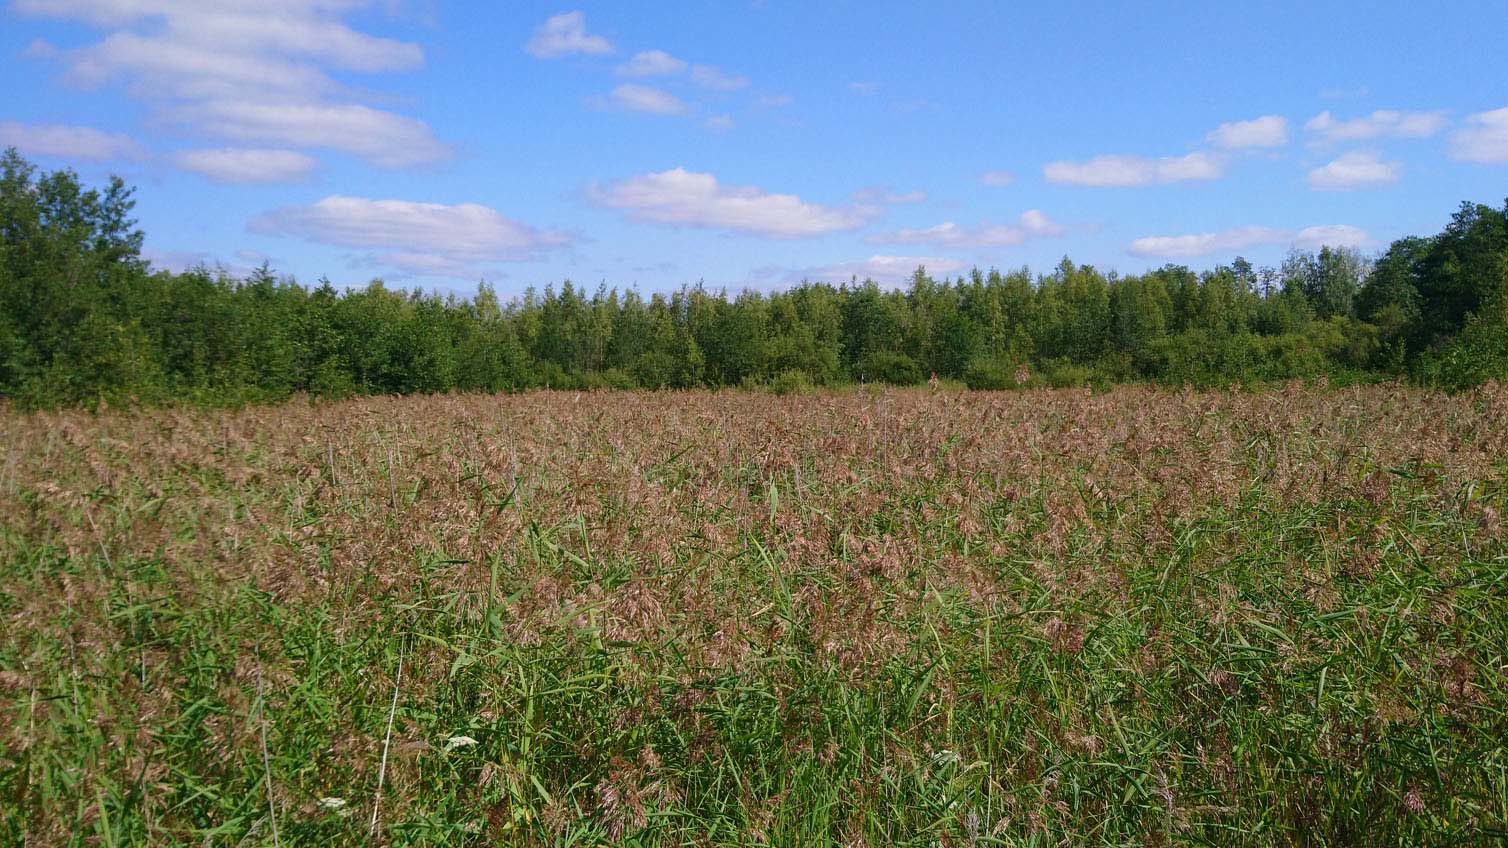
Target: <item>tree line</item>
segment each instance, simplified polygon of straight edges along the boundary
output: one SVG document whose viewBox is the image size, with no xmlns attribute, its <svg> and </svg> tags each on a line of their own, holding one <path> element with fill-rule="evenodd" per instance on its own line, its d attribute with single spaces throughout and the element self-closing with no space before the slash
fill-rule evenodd
<svg viewBox="0 0 1508 848">
<path fill-rule="evenodd" d="M 1256 268 L 1242 258 L 1201 272 L 1173 264 L 1137 276 L 1109 273 L 1065 259 L 1050 272 L 976 270 L 954 279 L 935 279 L 919 268 L 905 287 L 888 290 L 871 281 L 804 282 L 785 291 L 728 293 L 697 286 L 662 294 L 563 283 L 504 301 L 484 282 L 471 298 L 389 288 L 380 281 L 343 292 L 325 278 L 310 287 L 263 267 L 242 278 L 201 267 L 181 273 L 156 270 L 141 256 L 143 236 L 131 216 L 133 190 L 117 178 L 91 189 L 69 169 L 43 173 L 12 149 L 0 157 L 0 394 L 25 408 L 110 402 L 218 404 L 269 401 L 301 393 L 330 397 L 377 393 L 616 388 L 769 387 L 781 391 L 858 382 L 917 384 L 934 376 L 984 390 L 1028 385 L 1097 386 L 1133 380 L 1199 386 L 1253 386 L 1295 378 L 1346 381 L 1404 378 L 1453 390 L 1508 376 L 1508 209 L 1464 202 L 1440 234 L 1400 239 L 1374 258 L 1344 248 L 1292 252 L 1279 268 Z"/>
</svg>

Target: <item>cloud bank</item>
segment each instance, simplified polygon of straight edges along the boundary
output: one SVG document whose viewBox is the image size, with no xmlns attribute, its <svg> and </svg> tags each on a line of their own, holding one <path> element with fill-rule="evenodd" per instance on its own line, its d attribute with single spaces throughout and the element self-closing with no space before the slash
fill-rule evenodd
<svg viewBox="0 0 1508 848">
<path fill-rule="evenodd" d="M 421 68 L 425 58 L 417 45 L 357 31 L 342 20 L 365 3 L 349 0 L 16 0 L 11 8 L 21 14 L 82 23 L 104 31 L 102 40 L 74 49 L 60 49 L 39 41 L 28 53 L 62 62 L 66 81 L 87 88 L 121 83 L 129 95 L 150 105 L 156 119 L 194 134 L 253 144 L 289 145 L 333 150 L 358 156 L 379 167 L 403 167 L 440 161 L 451 154 L 424 122 L 365 105 L 329 72 L 384 73 Z"/>
<path fill-rule="evenodd" d="M 1263 246 L 1283 245 L 1307 249 L 1316 249 L 1322 246 L 1359 248 L 1370 241 L 1368 234 L 1357 227 L 1346 225 L 1319 225 L 1294 231 L 1257 226 L 1242 227 L 1216 232 L 1171 236 L 1154 236 L 1139 238 L 1132 242 L 1128 249 L 1132 255 L 1149 258 L 1192 258 L 1218 253 L 1231 253 Z"/>
<path fill-rule="evenodd" d="M 69 160 L 99 161 L 146 158 L 146 151 L 135 141 L 122 133 L 109 133 L 87 127 L 50 124 L 24 124 L 13 121 L 2 121 L 0 125 L 0 148 L 13 146 L 24 154 L 36 156 L 51 156 Z"/>
<path fill-rule="evenodd" d="M 831 207 L 808 202 L 793 194 L 767 193 L 755 187 L 723 186 L 711 173 L 697 173 L 678 167 L 667 171 L 652 173 L 589 188 L 588 197 L 600 206 L 625 211 L 631 219 L 642 222 L 713 229 L 776 238 L 804 238 L 855 229 L 865 224 L 876 212 L 866 207 Z"/>
<path fill-rule="evenodd" d="M 951 221 L 920 229 L 903 229 L 892 232 L 870 235 L 864 240 L 876 244 L 928 244 L 945 247 L 968 248 L 1016 246 L 1032 240 L 1060 236 L 1066 232 L 1066 228 L 1052 220 L 1042 211 L 1033 209 L 1022 213 L 1014 225 L 1001 225 L 982 222 L 975 228 L 962 227 Z"/>
<path fill-rule="evenodd" d="M 1192 181 L 1204 181 L 1217 179 L 1224 175 L 1225 164 L 1219 157 L 1203 152 L 1195 152 L 1183 156 L 1152 159 L 1127 155 L 1103 155 L 1083 162 L 1057 161 L 1044 165 L 1043 174 L 1049 183 L 1089 187 L 1138 187 Z"/>
<path fill-rule="evenodd" d="M 532 260 L 551 250 L 571 245 L 572 237 L 559 231 L 543 231 L 517 222 L 488 207 L 469 203 L 449 205 L 398 200 L 379 200 L 336 195 L 305 206 L 287 206 L 264 213 L 248 223 L 248 230 L 256 234 L 290 236 L 316 243 L 364 250 L 364 264 L 389 266 L 405 274 L 441 276 L 463 278 L 479 276 L 485 266 L 502 262 Z"/>
</svg>

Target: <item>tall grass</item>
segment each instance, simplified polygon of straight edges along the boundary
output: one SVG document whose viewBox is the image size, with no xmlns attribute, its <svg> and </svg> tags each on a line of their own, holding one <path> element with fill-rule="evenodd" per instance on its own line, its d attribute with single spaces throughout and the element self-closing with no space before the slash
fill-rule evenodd
<svg viewBox="0 0 1508 848">
<path fill-rule="evenodd" d="M 1041 391 L 1002 394 L 915 390 L 834 394 L 535 394 L 366 400 L 221 412 L 0 414 L 0 843 L 34 845 L 1061 845 L 1482 845 L 1508 838 L 1508 532 L 1508 390 L 1492 386 L 1454 397 L 1380 386 L 1256 394 Z"/>
</svg>

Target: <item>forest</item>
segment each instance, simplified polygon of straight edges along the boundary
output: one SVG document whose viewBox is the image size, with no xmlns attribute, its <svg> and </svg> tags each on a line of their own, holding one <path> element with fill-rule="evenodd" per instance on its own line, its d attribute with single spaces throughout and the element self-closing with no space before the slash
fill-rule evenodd
<svg viewBox="0 0 1508 848">
<path fill-rule="evenodd" d="M 203 266 L 179 274 L 155 268 L 141 256 L 144 236 L 132 216 L 134 189 L 115 177 L 102 187 L 87 187 L 72 170 L 43 171 L 11 148 L 0 161 L 0 394 L 23 409 L 107 403 L 233 405 L 309 396 L 616 388 L 765 387 L 780 392 L 854 383 L 918 384 L 935 377 L 978 389 L 1135 383 L 1250 388 L 1295 379 L 1353 383 L 1401 379 L 1450 391 L 1508 377 L 1508 208 L 1465 202 L 1436 236 L 1401 238 L 1373 257 L 1350 249 L 1294 250 L 1278 268 L 1255 267 L 1243 258 L 1201 272 L 1178 264 L 1128 276 L 1064 260 L 1050 271 L 979 269 L 955 279 L 936 279 L 919 267 L 905 288 L 887 289 L 870 280 L 806 281 L 782 291 L 733 293 L 700 285 L 649 294 L 567 281 L 504 300 L 484 281 L 470 298 L 389 287 L 380 280 L 345 289 L 324 278 L 309 286 L 264 266 L 243 278 Z"/>
</svg>

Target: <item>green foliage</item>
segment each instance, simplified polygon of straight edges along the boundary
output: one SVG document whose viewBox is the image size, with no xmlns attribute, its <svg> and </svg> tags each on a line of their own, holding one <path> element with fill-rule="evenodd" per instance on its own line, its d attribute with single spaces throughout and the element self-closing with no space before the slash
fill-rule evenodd
<svg viewBox="0 0 1508 848">
<path fill-rule="evenodd" d="M 862 382 L 878 382 L 894 385 L 914 385 L 920 383 L 923 379 L 920 367 L 912 358 L 903 353 L 889 350 L 876 350 L 865 355 L 855 366 L 855 376 Z"/>
<path fill-rule="evenodd" d="M 1064 260 L 1049 274 L 973 270 L 965 279 L 934 279 L 919 267 L 904 290 L 888 290 L 867 279 L 839 286 L 805 282 L 785 292 L 729 294 L 697 286 L 649 296 L 602 287 L 591 293 L 569 281 L 502 302 L 485 282 L 470 299 L 389 288 L 380 280 L 343 292 L 324 279 L 311 289 L 264 266 L 241 279 L 200 267 L 179 274 L 155 271 L 139 257 L 143 237 L 130 216 L 133 192 L 116 178 L 101 189 L 86 188 L 70 170 L 42 174 L 12 150 L 0 158 L 0 395 L 27 406 L 190 402 L 240 404 L 305 393 L 332 399 L 354 395 L 597 388 L 652 389 L 774 384 L 837 385 L 848 381 L 913 385 L 934 376 L 976 388 L 1007 389 L 1026 383 L 1071 386 L 1147 380 L 1201 386 L 1251 385 L 1329 375 L 1404 375 L 1453 389 L 1508 376 L 1502 352 L 1504 280 L 1508 274 L 1508 210 L 1465 203 L 1442 234 L 1397 240 L 1373 263 L 1350 249 L 1292 253 L 1279 269 L 1255 269 L 1244 259 L 1201 273 L 1177 265 L 1124 277 Z"/>
<path fill-rule="evenodd" d="M 1421 362 L 1424 379 L 1431 384 L 1455 391 L 1490 381 L 1508 381 L 1508 296 L 1502 296 L 1499 302 L 1480 312 L 1469 317 L 1462 332 L 1438 350 L 1430 353 Z"/>
<path fill-rule="evenodd" d="M 806 372 L 795 369 L 789 369 L 774 376 L 769 382 L 769 390 L 776 395 L 803 394 L 811 392 L 814 388 L 812 380 Z"/>
<path fill-rule="evenodd" d="M 1021 369 L 1021 363 L 1004 357 L 987 354 L 982 354 L 971 359 L 963 375 L 963 382 L 968 388 L 978 390 L 999 390 L 1014 389 L 1019 387 L 1017 376 Z"/>
<path fill-rule="evenodd" d="M 1083 388 L 1087 387 L 1104 388 L 1108 387 L 1109 381 L 1093 367 L 1078 364 L 1066 357 L 1045 360 L 1036 379 L 1037 382 L 1055 388 Z"/>
</svg>

